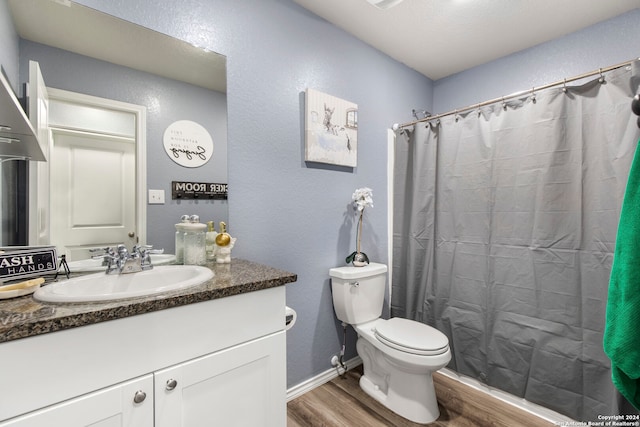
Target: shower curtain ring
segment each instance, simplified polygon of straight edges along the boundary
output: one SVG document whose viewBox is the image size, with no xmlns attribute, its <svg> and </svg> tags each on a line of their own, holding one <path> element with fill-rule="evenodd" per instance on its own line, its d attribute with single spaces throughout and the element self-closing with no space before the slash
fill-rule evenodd
<svg viewBox="0 0 640 427">
<path fill-rule="evenodd" d="M 535 91 L 535 87 L 532 87 L 531 94 L 531 99 L 534 104 L 537 102 L 536 97 Z"/>
<path fill-rule="evenodd" d="M 565 93 L 567 93 L 568 90 L 566 86 L 566 79 L 565 77 L 563 84 L 562 92 Z"/>
<path fill-rule="evenodd" d="M 505 112 L 507 109 L 507 104 L 503 96 L 502 99 L 502 107 Z"/>
<path fill-rule="evenodd" d="M 479 117 L 481 116 L 481 112 L 480 107 L 481 107 L 481 103 L 478 103 L 477 106 L 478 112 L 477 110 L 478 116 Z"/>
<path fill-rule="evenodd" d="M 605 78 L 602 72 L 602 68 L 599 68 L 600 79 L 599 77 L 598 82 L 602 84 L 605 82 Z"/>
<path fill-rule="evenodd" d="M 454 109 L 454 119 L 456 123 L 459 121 L 458 112 L 457 108 L 455 111 Z"/>
</svg>

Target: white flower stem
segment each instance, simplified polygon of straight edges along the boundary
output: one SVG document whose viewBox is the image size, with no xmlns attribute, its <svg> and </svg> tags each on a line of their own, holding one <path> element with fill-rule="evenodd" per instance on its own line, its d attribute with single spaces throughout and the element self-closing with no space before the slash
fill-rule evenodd
<svg viewBox="0 0 640 427">
<path fill-rule="evenodd" d="M 364 209 L 363 209 L 360 214 L 359 222 L 358 227 L 357 247 L 357 253 L 360 253 L 361 244 L 362 225 L 363 221 L 363 217 Z"/>
</svg>

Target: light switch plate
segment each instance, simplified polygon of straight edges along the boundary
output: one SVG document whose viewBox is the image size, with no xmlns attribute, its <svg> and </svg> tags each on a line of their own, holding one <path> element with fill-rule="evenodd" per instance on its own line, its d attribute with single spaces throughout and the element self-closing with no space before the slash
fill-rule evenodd
<svg viewBox="0 0 640 427">
<path fill-rule="evenodd" d="M 165 191 L 163 190 L 157 190 L 149 189 L 148 192 L 148 203 L 151 204 L 164 204 L 165 202 Z"/>
</svg>

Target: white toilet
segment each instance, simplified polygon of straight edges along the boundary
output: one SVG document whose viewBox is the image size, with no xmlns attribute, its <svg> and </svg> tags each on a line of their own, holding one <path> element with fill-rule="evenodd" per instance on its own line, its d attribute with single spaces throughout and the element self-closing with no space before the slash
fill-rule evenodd
<svg viewBox="0 0 640 427">
<path fill-rule="evenodd" d="M 429 423 L 434 421 L 440 416 L 431 373 L 442 368 L 451 360 L 451 354 L 447 337 L 436 329 L 416 321 L 400 318 L 393 318 L 386 320 L 381 318 L 385 291 L 387 265 L 371 263 L 363 267 L 355 267 L 347 266 L 330 269 L 334 309 L 339 320 L 354 327 L 358 335 L 357 352 L 363 361 L 364 373 L 360 380 L 360 386 L 365 392 L 396 413 L 414 422 L 421 423 Z"/>
</svg>

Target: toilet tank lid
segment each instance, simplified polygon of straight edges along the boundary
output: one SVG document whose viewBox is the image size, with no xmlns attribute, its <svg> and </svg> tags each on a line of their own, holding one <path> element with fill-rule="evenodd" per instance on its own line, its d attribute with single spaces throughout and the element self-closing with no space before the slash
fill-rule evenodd
<svg viewBox="0 0 640 427">
<path fill-rule="evenodd" d="M 347 266 L 332 268 L 330 270 L 330 276 L 333 277 L 343 279 L 358 279 L 372 276 L 380 274 L 387 272 L 387 267 L 385 264 L 373 263 L 368 263 L 370 264 L 361 267 Z"/>
</svg>

